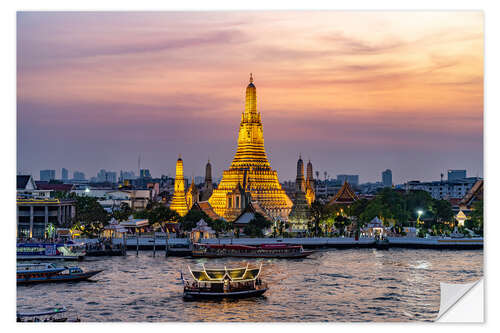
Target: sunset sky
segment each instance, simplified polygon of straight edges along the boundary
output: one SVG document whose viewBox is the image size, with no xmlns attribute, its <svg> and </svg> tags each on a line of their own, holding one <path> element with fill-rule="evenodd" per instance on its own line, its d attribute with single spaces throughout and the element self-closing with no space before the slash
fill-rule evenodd
<svg viewBox="0 0 500 333">
<path fill-rule="evenodd" d="M 392 169 L 395 184 L 411 180 L 436 180 L 448 169 L 467 169 L 469 176 L 483 176 L 483 16 L 481 12 L 401 12 L 269 11 L 229 12 L 100 12 L 74 13 L 24 12 L 17 16 L 17 162 L 18 172 L 31 173 L 38 179 L 40 169 L 55 169 L 58 178 L 62 167 L 85 172 L 88 179 L 101 169 L 137 171 L 137 160 L 140 153 L 142 168 L 149 168 L 154 176 L 175 175 L 175 163 L 179 152 L 183 157 L 186 177 L 202 175 L 208 157 L 211 161 L 215 180 L 229 166 L 235 151 L 238 130 L 249 73 L 253 73 L 257 89 L 258 109 L 262 115 L 267 154 L 281 181 L 294 179 L 299 152 L 322 174 L 359 174 L 361 182 L 380 181 L 383 169 Z"/>
</svg>

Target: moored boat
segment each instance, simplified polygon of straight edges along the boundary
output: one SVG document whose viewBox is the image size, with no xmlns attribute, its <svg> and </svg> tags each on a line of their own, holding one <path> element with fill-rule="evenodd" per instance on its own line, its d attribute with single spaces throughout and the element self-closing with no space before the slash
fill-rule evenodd
<svg viewBox="0 0 500 333">
<path fill-rule="evenodd" d="M 67 311 L 65 308 L 53 308 L 55 309 L 45 311 L 33 312 L 29 313 L 17 312 L 16 315 L 16 321 L 19 322 L 68 322 L 66 321 L 80 322 L 80 319 L 78 318 L 72 320 L 68 320 L 68 317 L 65 315 Z"/>
<path fill-rule="evenodd" d="M 281 258 L 286 259 L 305 258 L 314 252 L 312 251 L 308 251 L 303 249 L 302 245 L 280 244 L 263 244 L 254 246 L 242 245 L 210 244 L 195 243 L 192 253 L 192 256 L 197 257 L 210 257 L 214 258 L 221 257 L 232 257 L 255 258 Z"/>
<path fill-rule="evenodd" d="M 50 282 L 65 282 L 86 280 L 102 271 L 103 270 L 99 270 L 84 272 L 78 267 L 58 267 L 51 263 L 42 263 L 38 264 L 18 264 L 16 272 L 17 280 L 17 284 L 28 284 Z"/>
<path fill-rule="evenodd" d="M 85 255 L 84 244 L 77 244 L 47 243 L 18 243 L 17 245 L 16 254 L 17 260 L 82 260 Z"/>
<path fill-rule="evenodd" d="M 262 265 L 259 267 L 250 267 L 247 263 L 247 267 L 229 269 L 225 267 L 223 268 L 212 268 L 208 269 L 203 265 L 203 270 L 193 270 L 189 266 L 189 270 L 193 279 L 192 282 L 185 280 L 181 272 L 181 276 L 184 286 L 184 299 L 188 300 L 201 299 L 243 298 L 254 297 L 263 295 L 268 289 L 267 284 L 261 280 L 259 276 L 261 271 Z"/>
</svg>

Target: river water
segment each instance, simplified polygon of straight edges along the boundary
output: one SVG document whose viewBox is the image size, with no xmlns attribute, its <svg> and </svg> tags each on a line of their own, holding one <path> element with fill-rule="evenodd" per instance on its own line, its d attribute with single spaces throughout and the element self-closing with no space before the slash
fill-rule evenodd
<svg viewBox="0 0 500 333">
<path fill-rule="evenodd" d="M 113 257 L 91 258 L 77 264 L 85 270 L 100 269 L 106 270 L 92 278 L 95 282 L 44 284 L 17 287 L 17 311 L 29 312 L 60 306 L 64 306 L 83 321 L 97 322 L 112 321 L 156 322 L 161 321 L 315 321 L 433 321 L 439 312 L 440 296 L 439 282 L 456 283 L 467 283 L 475 281 L 483 275 L 483 250 L 448 250 L 398 249 L 392 248 L 388 250 L 364 249 L 330 250 L 318 251 L 308 258 L 296 260 L 252 259 L 247 261 L 252 264 L 263 264 L 262 280 L 267 282 L 270 288 L 263 297 L 239 300 L 205 301 L 183 302 L 180 270 L 189 277 L 188 265 L 193 266 L 204 262 L 207 267 L 240 267 L 247 262 L 236 258 L 213 259 L 202 259 L 171 257 L 166 258 L 159 251 L 153 259 L 152 252 L 142 251 L 138 256 L 131 250 L 126 257 Z"/>
</svg>

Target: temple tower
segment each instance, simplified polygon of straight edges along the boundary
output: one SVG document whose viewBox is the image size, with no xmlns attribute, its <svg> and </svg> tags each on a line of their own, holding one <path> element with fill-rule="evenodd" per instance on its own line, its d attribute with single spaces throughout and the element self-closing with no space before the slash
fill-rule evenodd
<svg viewBox="0 0 500 333">
<path fill-rule="evenodd" d="M 176 172 L 174 188 L 174 194 L 170 206 L 170 208 L 176 211 L 182 216 L 187 215 L 188 209 L 186 201 L 186 197 L 184 181 L 183 170 L 183 161 L 180 154 L 176 164 Z"/>
<path fill-rule="evenodd" d="M 207 161 L 206 167 L 205 182 L 201 192 L 200 199 L 202 201 L 208 201 L 211 196 L 213 192 L 212 174 L 212 170 L 210 160 Z"/>
<path fill-rule="evenodd" d="M 260 114 L 257 110 L 257 99 L 256 88 L 253 82 L 253 76 L 250 74 L 250 82 L 246 88 L 245 99 L 245 109 L 241 116 L 241 120 L 238 135 L 238 143 L 235 155 L 229 169 L 224 171 L 221 181 L 217 189 L 214 189 L 209 201 L 215 212 L 229 221 L 234 220 L 237 216 L 234 209 L 236 203 L 231 201 L 233 196 L 226 196 L 240 185 L 250 195 L 252 202 L 256 202 L 272 218 L 280 217 L 286 220 L 293 204 L 279 183 L 277 172 L 271 169 L 264 147 L 263 128 Z M 244 177 L 247 185 L 243 187 Z M 243 174 L 247 171 L 246 178 Z"/>
<path fill-rule="evenodd" d="M 195 184 L 194 179 L 194 177 L 192 177 L 192 180 L 189 188 L 186 194 L 186 201 L 188 210 L 191 209 L 192 206 L 199 201 L 199 193 L 198 189 Z"/>
<path fill-rule="evenodd" d="M 309 205 L 311 205 L 315 200 L 315 187 L 313 175 L 313 167 L 311 161 L 309 160 L 307 167 L 306 189 L 306 198 Z"/>
<path fill-rule="evenodd" d="M 297 162 L 297 172 L 295 190 L 293 201 L 293 205 L 292 209 L 288 218 L 291 225 L 292 231 L 297 232 L 305 232 L 307 228 L 307 224 L 310 218 L 310 212 L 309 205 L 308 201 L 306 197 L 306 183 L 304 179 L 304 171 L 303 162 L 300 156 Z"/>
</svg>

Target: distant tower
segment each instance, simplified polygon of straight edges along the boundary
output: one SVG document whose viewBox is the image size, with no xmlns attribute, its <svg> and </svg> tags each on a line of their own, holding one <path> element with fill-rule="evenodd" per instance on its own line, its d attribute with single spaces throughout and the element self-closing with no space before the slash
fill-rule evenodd
<svg viewBox="0 0 500 333">
<path fill-rule="evenodd" d="M 211 196 L 213 192 L 212 175 L 212 170 L 210 160 L 207 161 L 206 168 L 205 181 L 204 185 L 202 189 L 201 197 L 201 201 L 207 201 Z"/>
<path fill-rule="evenodd" d="M 313 167 L 311 161 L 309 160 L 307 167 L 306 189 L 306 198 L 309 205 L 311 205 L 315 200 L 315 190 L 313 172 Z"/>
<path fill-rule="evenodd" d="M 307 228 L 307 224 L 310 218 L 310 214 L 309 205 L 306 196 L 306 187 L 307 185 L 304 179 L 304 171 L 303 162 L 300 156 L 297 162 L 297 173 L 296 180 L 295 193 L 293 199 L 293 205 L 290 213 L 288 217 L 292 227 L 292 231 L 299 232 L 305 232 Z"/>
<path fill-rule="evenodd" d="M 188 211 L 186 200 L 183 171 L 183 161 L 180 154 L 176 164 L 176 172 L 174 188 L 174 194 L 170 206 L 170 208 L 176 211 L 182 216 L 186 215 Z"/>
<path fill-rule="evenodd" d="M 302 161 L 300 154 L 297 163 L 297 167 L 296 186 L 296 191 L 301 191 L 305 193 L 306 189 L 306 186 L 304 176 L 304 172 L 303 159 Z"/>
<path fill-rule="evenodd" d="M 386 170 L 382 172 L 382 182 L 384 187 L 392 187 L 392 172 L 390 169 L 386 169 Z"/>
</svg>

